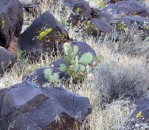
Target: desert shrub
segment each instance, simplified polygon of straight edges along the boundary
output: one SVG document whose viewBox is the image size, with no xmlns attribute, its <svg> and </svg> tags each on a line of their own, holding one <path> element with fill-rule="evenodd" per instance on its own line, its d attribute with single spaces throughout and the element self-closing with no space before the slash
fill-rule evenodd
<svg viewBox="0 0 149 130">
<path fill-rule="evenodd" d="M 97 93 L 98 90 L 98 93 L 102 94 L 102 100 L 105 102 L 111 102 L 115 99 L 123 99 L 127 98 L 132 99 L 138 98 L 144 93 L 148 90 L 149 85 L 149 81 L 148 79 L 149 73 L 144 63 L 139 59 L 141 58 L 135 58 L 133 59 L 123 55 L 124 56 L 117 54 L 113 55 L 108 55 L 107 60 L 106 58 L 105 62 L 101 63 L 99 68 L 96 72 L 94 81 L 93 82 L 95 88 L 94 88 Z"/>
</svg>

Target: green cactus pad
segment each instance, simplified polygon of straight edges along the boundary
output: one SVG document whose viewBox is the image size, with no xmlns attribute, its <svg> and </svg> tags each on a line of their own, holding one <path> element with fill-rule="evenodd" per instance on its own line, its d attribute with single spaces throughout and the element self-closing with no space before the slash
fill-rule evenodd
<svg viewBox="0 0 149 130">
<path fill-rule="evenodd" d="M 92 62 L 93 58 L 93 55 L 90 53 L 86 53 L 82 55 L 79 61 L 80 64 L 82 64 L 86 65 Z"/>
<path fill-rule="evenodd" d="M 44 72 L 44 77 L 47 79 L 49 79 L 52 73 L 52 71 L 49 67 L 48 69 L 45 69 Z"/>
<path fill-rule="evenodd" d="M 66 65 L 64 64 L 60 64 L 59 70 L 62 71 L 66 71 Z"/>
</svg>

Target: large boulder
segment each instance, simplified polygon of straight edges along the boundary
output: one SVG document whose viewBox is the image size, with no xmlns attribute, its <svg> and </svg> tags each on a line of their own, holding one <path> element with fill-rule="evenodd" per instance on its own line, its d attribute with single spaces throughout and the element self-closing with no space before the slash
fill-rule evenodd
<svg viewBox="0 0 149 130">
<path fill-rule="evenodd" d="M 90 7 L 88 2 L 84 0 L 78 0 L 80 1 L 76 0 L 64 0 L 64 2 L 65 6 L 71 9 L 72 11 L 72 12 L 68 21 L 72 23 L 73 26 L 79 26 L 80 23 L 91 18 L 91 11 L 92 11 Z"/>
<path fill-rule="evenodd" d="M 57 46 L 62 43 L 66 42 L 69 38 L 67 31 L 62 27 L 54 17 L 54 16 L 49 13 L 49 11 L 46 12 L 36 19 L 35 19 L 29 28 L 24 32 L 20 35 L 19 40 L 19 48 L 26 51 L 26 54 L 31 54 L 32 57 L 40 52 L 47 52 L 52 53 L 53 50 L 57 51 L 56 50 Z"/>
<path fill-rule="evenodd" d="M 43 86 L 49 83 L 49 84 L 52 83 L 52 80 L 48 79 L 47 80 L 46 71 L 48 72 L 50 69 L 52 72 L 51 76 L 54 77 L 55 74 L 58 74 L 58 79 L 56 80 L 61 80 L 61 82 L 64 82 L 67 78 L 68 80 L 69 75 L 65 72 L 63 72 L 59 70 L 60 64 L 65 64 L 65 63 L 64 59 L 58 59 L 58 60 L 50 64 L 50 66 L 48 66 L 38 69 L 27 75 L 23 77 L 23 81 L 30 81 L 35 83 L 39 85 L 43 85 Z"/>
<path fill-rule="evenodd" d="M 103 19 L 93 18 L 91 20 L 87 22 L 86 26 L 86 30 L 89 35 L 98 36 L 103 36 L 108 33 L 112 32 L 114 29 L 110 23 Z"/>
<path fill-rule="evenodd" d="M 4 72 L 5 71 L 6 71 L 12 67 L 16 61 L 15 57 L 12 55 L 13 54 L 9 52 L 9 51 L 2 47 L 0 47 L 0 74 L 1 76 Z"/>
<path fill-rule="evenodd" d="M 132 15 L 138 15 L 144 17 L 148 17 L 149 15 L 149 9 L 147 9 L 147 7 L 140 1 L 135 1 L 131 0 L 133 1 L 124 1 L 114 4 L 110 4 L 101 10 L 110 14 L 114 17 L 120 18 L 120 17 Z"/>
<path fill-rule="evenodd" d="M 52 87 L 48 87 L 44 88 L 38 87 L 35 84 L 27 82 L 24 82 L 10 87 L 5 93 L 1 102 L 1 110 L 0 108 L 1 117 L 0 117 L 3 121 L 3 124 L 6 128 L 2 130 L 7 130 L 8 128 L 12 130 L 58 130 L 56 129 L 64 130 L 69 129 L 74 130 L 79 129 L 81 125 L 85 120 L 88 114 L 91 112 L 92 108 L 89 102 L 88 98 L 78 95 L 63 89 L 63 88 Z"/>
<path fill-rule="evenodd" d="M 22 6 L 18 0 L 1 0 L 0 3 L 0 22 L 1 20 L 0 25 L 0 46 L 2 46 L 8 48 L 11 42 L 11 41 L 14 37 L 18 37 L 20 33 L 22 28 L 23 18 L 23 11 Z"/>
</svg>

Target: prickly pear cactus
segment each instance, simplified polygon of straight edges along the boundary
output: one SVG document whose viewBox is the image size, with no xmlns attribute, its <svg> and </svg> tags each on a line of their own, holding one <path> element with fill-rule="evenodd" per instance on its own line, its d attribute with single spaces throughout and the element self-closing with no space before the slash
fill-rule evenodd
<svg viewBox="0 0 149 130">
<path fill-rule="evenodd" d="M 57 73 L 53 73 L 53 70 L 49 68 L 47 69 L 45 69 L 44 72 L 44 76 L 49 82 L 50 83 L 57 83 L 59 80 L 59 74 Z"/>
<path fill-rule="evenodd" d="M 93 55 L 90 53 L 84 53 L 79 59 L 78 54 L 79 49 L 78 46 L 75 46 L 71 47 L 71 45 L 67 43 L 65 44 L 64 45 L 64 58 L 66 65 L 65 64 L 61 64 L 59 68 L 62 71 L 66 71 L 69 75 L 69 76 L 73 78 L 73 80 L 82 81 L 87 73 L 89 73 L 91 68 L 90 69 L 90 65 L 93 60 Z"/>
</svg>

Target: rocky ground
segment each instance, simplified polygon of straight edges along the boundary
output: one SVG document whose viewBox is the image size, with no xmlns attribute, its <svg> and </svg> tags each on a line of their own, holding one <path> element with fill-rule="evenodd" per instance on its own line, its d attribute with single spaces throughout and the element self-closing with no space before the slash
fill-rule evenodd
<svg viewBox="0 0 149 130">
<path fill-rule="evenodd" d="M 149 11 L 148 0 L 94 0 L 38 0 L 1 0 L 0 3 L 0 63 L 0 124 L 0 129 L 5 130 L 88 130 L 149 130 L 148 117 L 148 106 L 149 98 L 148 94 L 149 84 L 149 68 L 148 64 L 149 50 Z"/>
</svg>

